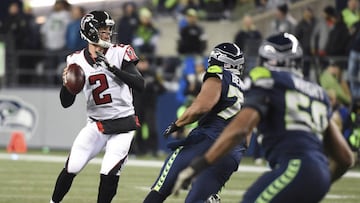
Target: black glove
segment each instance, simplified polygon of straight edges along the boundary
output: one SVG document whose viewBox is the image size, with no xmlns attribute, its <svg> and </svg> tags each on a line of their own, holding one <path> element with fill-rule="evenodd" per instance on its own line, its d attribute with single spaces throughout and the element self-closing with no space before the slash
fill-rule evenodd
<svg viewBox="0 0 360 203">
<path fill-rule="evenodd" d="M 202 155 L 201 157 L 194 158 L 193 160 L 188 167 L 181 171 L 179 174 L 172 190 L 172 192 L 175 196 L 179 195 L 180 189 L 187 189 L 191 183 L 194 177 L 206 168 L 210 166 L 210 165 L 207 161 Z"/>
<path fill-rule="evenodd" d="M 172 122 L 166 129 L 163 134 L 164 137 L 167 137 L 172 133 L 180 129 L 182 127 L 178 127 L 175 123 L 176 122 Z"/>
<path fill-rule="evenodd" d="M 110 64 L 105 56 L 102 52 L 96 51 L 97 57 L 95 58 L 96 64 L 97 66 L 101 66 L 103 67 L 105 66 L 109 71 L 113 73 L 116 67 Z"/>
</svg>

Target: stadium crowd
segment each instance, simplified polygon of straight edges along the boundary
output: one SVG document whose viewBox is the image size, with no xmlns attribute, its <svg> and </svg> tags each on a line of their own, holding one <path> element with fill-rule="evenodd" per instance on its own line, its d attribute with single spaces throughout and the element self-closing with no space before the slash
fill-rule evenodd
<svg viewBox="0 0 360 203">
<path fill-rule="evenodd" d="M 184 0 L 178 1 L 160 0 L 150 3 L 145 0 L 143 6 L 131 1 L 120 4 L 121 16 L 115 20 L 115 30 L 113 34 L 113 41 L 117 43 L 131 44 L 135 49 L 141 60 L 139 67 L 146 79 L 148 86 L 143 94 L 134 95 L 140 98 L 152 98 L 151 105 L 143 106 L 139 111 L 140 117 L 147 121 L 147 129 L 138 132 L 137 143 L 149 148 L 134 147 L 134 153 L 151 153 L 156 155 L 156 142 L 158 134 L 154 125 L 154 110 L 157 96 L 167 91 L 176 92 L 176 97 L 179 107 L 188 103 L 200 90 L 203 75 L 207 66 L 207 57 L 203 54 L 210 40 L 207 36 L 206 28 L 201 25 L 202 21 L 232 20 L 234 9 L 241 1 L 232 0 L 220 1 Z M 360 66 L 360 8 L 359 0 L 338 1 L 323 8 L 321 14 L 317 15 L 310 6 L 304 8 L 302 18 L 296 20 L 291 13 L 291 5 L 298 1 L 284 0 L 254 0 L 254 11 L 242 14 L 241 27 L 233 38 L 228 40 L 237 44 L 245 52 L 246 73 L 250 71 L 256 64 L 258 46 L 262 40 L 267 35 L 280 32 L 288 32 L 294 34 L 299 40 L 304 51 L 304 63 L 303 74 L 306 79 L 317 82 L 326 89 L 331 98 L 334 111 L 334 118 L 354 151 L 358 150 L 360 146 L 360 82 L 359 78 Z M 87 12 L 84 7 L 69 4 L 66 0 L 57 0 L 44 23 L 39 24 L 27 1 L 15 0 L 8 0 L 1 3 L 0 20 L 0 40 L 6 42 L 7 55 L 6 60 L 7 67 L 13 68 L 6 77 L 16 77 L 16 80 L 7 80 L 6 86 L 19 86 L 44 85 L 53 86 L 61 84 L 61 72 L 64 66 L 65 56 L 70 53 L 85 47 L 86 43 L 80 38 L 79 30 L 81 17 Z M 157 55 L 157 50 L 162 47 L 158 42 L 161 34 L 153 22 L 155 15 L 169 15 L 174 16 L 178 25 L 177 56 L 169 57 L 164 57 Z M 253 21 L 253 13 L 265 10 L 274 10 L 274 17 L 271 23 L 271 33 L 260 33 Z"/>
</svg>

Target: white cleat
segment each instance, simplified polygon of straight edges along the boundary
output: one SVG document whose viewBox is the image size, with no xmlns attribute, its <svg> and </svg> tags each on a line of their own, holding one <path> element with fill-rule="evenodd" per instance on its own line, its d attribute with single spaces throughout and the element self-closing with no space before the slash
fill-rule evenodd
<svg viewBox="0 0 360 203">
<path fill-rule="evenodd" d="M 214 194 L 212 195 L 207 199 L 205 203 L 221 203 L 221 200 L 219 195 L 218 194 Z"/>
</svg>

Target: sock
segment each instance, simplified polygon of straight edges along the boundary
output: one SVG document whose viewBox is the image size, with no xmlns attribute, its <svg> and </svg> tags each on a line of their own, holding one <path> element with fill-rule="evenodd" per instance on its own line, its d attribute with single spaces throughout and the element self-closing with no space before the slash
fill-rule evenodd
<svg viewBox="0 0 360 203">
<path fill-rule="evenodd" d="M 76 175 L 77 174 L 68 173 L 65 168 L 60 172 L 60 173 L 57 179 L 53 193 L 52 198 L 52 202 L 57 203 L 59 203 L 63 198 L 69 190 L 73 181 L 73 180 Z"/>
<path fill-rule="evenodd" d="M 145 203 L 161 203 L 167 198 L 165 197 L 158 192 L 153 190 L 146 196 L 146 197 L 144 201 L 142 202 Z"/>
<path fill-rule="evenodd" d="M 100 177 L 100 181 L 98 194 L 98 198 L 97 203 L 110 203 L 115 195 L 117 191 L 119 176 L 115 175 L 107 175 L 101 174 Z"/>
</svg>

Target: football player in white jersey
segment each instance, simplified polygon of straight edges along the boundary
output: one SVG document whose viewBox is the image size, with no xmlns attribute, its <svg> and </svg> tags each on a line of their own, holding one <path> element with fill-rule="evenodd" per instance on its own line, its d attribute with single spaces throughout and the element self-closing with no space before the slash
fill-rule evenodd
<svg viewBox="0 0 360 203">
<path fill-rule="evenodd" d="M 114 22 L 107 12 L 101 11 L 93 11 L 82 18 L 80 31 L 82 38 L 88 42 L 88 47 L 67 57 L 67 64 L 77 63 L 82 68 L 85 74 L 85 83 L 83 90 L 86 100 L 88 119 L 86 125 L 79 133 L 74 142 L 67 160 L 65 166 L 58 176 L 52 196 L 51 203 L 59 203 L 70 189 L 73 179 L 85 166 L 94 157 L 105 147 L 105 152 L 101 166 L 97 202 L 100 203 L 107 203 L 111 202 L 116 193 L 119 179 L 120 172 L 126 162 L 131 142 L 138 124 L 133 107 L 131 90 L 135 89 L 140 91 L 144 89 L 144 81 L 141 75 L 137 70 L 135 66 L 138 59 L 132 47 L 128 45 L 115 45 L 110 42 Z M 63 72 L 63 87 L 61 88 L 60 97 L 61 103 L 64 108 L 71 106 L 75 102 L 76 95 L 72 95 L 65 87 L 66 81 L 65 76 L 67 72 L 67 67 Z"/>
</svg>

